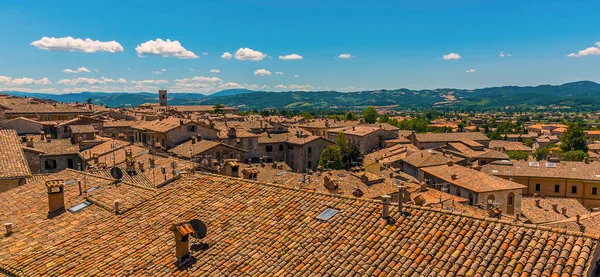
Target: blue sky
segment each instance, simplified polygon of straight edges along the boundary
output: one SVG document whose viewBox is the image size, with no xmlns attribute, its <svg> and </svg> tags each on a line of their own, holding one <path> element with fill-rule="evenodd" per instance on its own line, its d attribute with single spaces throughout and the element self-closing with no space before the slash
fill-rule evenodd
<svg viewBox="0 0 600 277">
<path fill-rule="evenodd" d="M 580 80 L 600 81 L 600 30 L 598 26 L 599 1 L 313 1 L 1 1 L 0 14 L 0 89 L 57 93 L 87 91 L 152 91 L 164 87 L 172 91 L 212 93 L 221 89 L 236 87 L 271 90 L 343 90 L 411 88 L 415 89 L 444 87 L 473 88 L 504 85 L 558 84 Z M 94 41 L 74 48 L 71 42 L 88 39 Z M 298 54 L 302 59 L 279 59 L 290 54 Z M 230 60 L 221 57 L 227 51 L 233 56 Z M 349 54 L 350 58 L 340 58 L 340 54 Z"/>
</svg>

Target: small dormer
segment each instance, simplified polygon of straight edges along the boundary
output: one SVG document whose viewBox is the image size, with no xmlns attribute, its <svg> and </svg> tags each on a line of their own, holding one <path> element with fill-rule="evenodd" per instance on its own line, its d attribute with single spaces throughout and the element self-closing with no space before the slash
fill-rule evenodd
<svg viewBox="0 0 600 277">
<path fill-rule="evenodd" d="M 221 174 L 224 175 L 234 177 L 239 177 L 239 163 L 237 160 L 233 159 L 228 159 L 227 161 L 226 159 L 221 169 Z"/>
<path fill-rule="evenodd" d="M 253 180 L 257 180 L 257 176 L 259 172 L 258 168 L 252 167 L 247 167 L 242 170 L 242 174 L 244 179 Z"/>
<path fill-rule="evenodd" d="M 48 214 L 58 213 L 64 211 L 65 207 L 64 198 L 64 188 L 65 184 L 63 180 L 50 180 L 46 181 L 46 185 L 48 193 Z"/>
<path fill-rule="evenodd" d="M 237 135 L 236 128 L 232 127 L 231 126 L 228 130 L 227 136 L 230 138 L 234 138 L 238 136 Z"/>
</svg>

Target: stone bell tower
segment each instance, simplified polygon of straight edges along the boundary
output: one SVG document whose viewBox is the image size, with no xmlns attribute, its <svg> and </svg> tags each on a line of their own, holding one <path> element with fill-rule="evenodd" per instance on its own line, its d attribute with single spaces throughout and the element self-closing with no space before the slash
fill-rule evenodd
<svg viewBox="0 0 600 277">
<path fill-rule="evenodd" d="M 167 90 L 159 90 L 159 100 L 160 106 L 167 106 L 167 98 L 168 100 Z"/>
</svg>

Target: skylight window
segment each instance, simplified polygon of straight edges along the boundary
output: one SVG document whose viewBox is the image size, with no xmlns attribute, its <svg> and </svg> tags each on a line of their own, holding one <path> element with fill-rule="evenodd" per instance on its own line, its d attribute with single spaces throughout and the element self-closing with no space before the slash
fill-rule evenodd
<svg viewBox="0 0 600 277">
<path fill-rule="evenodd" d="M 85 189 L 85 193 L 88 193 L 95 190 L 99 188 L 99 186 L 95 186 L 93 187 L 86 190 Z"/>
<path fill-rule="evenodd" d="M 93 204 L 87 200 L 79 204 L 73 206 L 68 209 L 69 212 L 74 213 L 79 211 Z"/>
<path fill-rule="evenodd" d="M 328 208 L 320 214 L 315 218 L 319 220 L 327 221 L 332 218 L 332 217 L 338 213 L 338 210 L 330 208 Z"/>
<path fill-rule="evenodd" d="M 285 171 L 281 171 L 277 173 L 277 176 L 281 176 L 285 174 Z"/>
<path fill-rule="evenodd" d="M 556 163 L 550 162 L 546 162 L 546 168 L 556 168 Z"/>
<path fill-rule="evenodd" d="M 72 179 L 67 181 L 66 180 L 65 185 L 69 185 L 75 182 L 76 181 Z"/>
<path fill-rule="evenodd" d="M 529 166 L 532 167 L 538 167 L 540 166 L 539 162 L 529 162 Z"/>
</svg>

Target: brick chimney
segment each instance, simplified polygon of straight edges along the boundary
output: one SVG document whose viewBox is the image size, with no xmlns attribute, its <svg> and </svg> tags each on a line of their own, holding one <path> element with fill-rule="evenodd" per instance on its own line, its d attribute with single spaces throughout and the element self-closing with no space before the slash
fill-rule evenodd
<svg viewBox="0 0 600 277">
<path fill-rule="evenodd" d="M 541 208 L 540 199 L 535 199 L 536 207 Z"/>
<path fill-rule="evenodd" d="M 13 230 L 13 224 L 11 223 L 6 223 L 4 224 L 5 228 L 6 231 L 5 236 L 10 236 L 12 234 Z"/>
<path fill-rule="evenodd" d="M 388 219 L 389 217 L 389 209 L 391 200 L 391 196 L 387 195 L 383 195 L 382 198 L 382 202 L 381 202 L 383 206 L 382 211 L 382 218 L 384 219 Z"/>
<path fill-rule="evenodd" d="M 190 253 L 189 248 L 189 235 L 194 232 L 192 227 L 189 223 L 185 222 L 183 223 L 175 224 L 168 229 L 173 232 L 175 240 L 175 255 L 178 261 L 180 262 L 189 258 Z"/>
<path fill-rule="evenodd" d="M 132 151 L 128 149 L 126 149 L 125 153 L 126 159 L 125 157 L 126 165 L 126 172 L 130 174 L 135 173 L 135 164 L 136 166 L 135 160 L 133 157 Z"/>
<path fill-rule="evenodd" d="M 403 212 L 403 202 L 405 201 L 406 187 L 402 185 L 398 185 L 398 212 L 401 213 Z"/>
<path fill-rule="evenodd" d="M 562 207 L 561 210 L 561 212 L 563 216 L 567 216 L 567 208 L 566 207 Z"/>
<path fill-rule="evenodd" d="M 92 153 L 92 155 L 94 163 L 98 163 L 99 161 L 99 157 L 98 153 Z"/>
<path fill-rule="evenodd" d="M 456 180 L 458 177 L 458 175 L 454 173 L 455 174 L 451 174 L 451 178 L 452 180 Z"/>
<path fill-rule="evenodd" d="M 29 137 L 28 135 L 27 140 L 27 147 L 32 148 L 34 148 L 34 144 L 33 137 Z"/>
<path fill-rule="evenodd" d="M 454 164 L 452 160 L 448 160 L 447 162 L 447 166 L 449 166 L 449 167 L 454 165 Z"/>
<path fill-rule="evenodd" d="M 227 135 L 228 137 L 233 138 L 237 136 L 236 129 L 234 127 L 230 127 L 232 128 L 229 128 Z"/>
<path fill-rule="evenodd" d="M 553 210 L 557 213 L 559 213 L 558 206 L 557 204 L 552 204 L 552 206 Z"/>
<path fill-rule="evenodd" d="M 138 162 L 138 167 L 141 172 L 144 172 L 145 171 L 144 162 L 142 161 L 140 162 Z"/>
<path fill-rule="evenodd" d="M 42 130 L 40 133 L 40 141 L 45 141 L 46 139 L 45 132 Z"/>
<path fill-rule="evenodd" d="M 196 143 L 197 139 L 194 135 L 191 139 L 191 143 L 192 145 Z"/>
<path fill-rule="evenodd" d="M 65 206 L 64 199 L 64 186 L 65 184 L 63 180 L 50 180 L 46 181 L 46 185 L 48 192 L 48 203 L 49 207 L 48 212 L 49 214 L 57 212 L 64 211 Z"/>
</svg>

